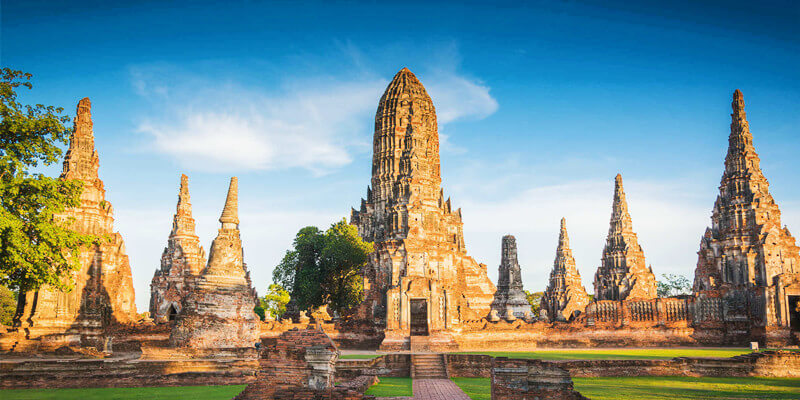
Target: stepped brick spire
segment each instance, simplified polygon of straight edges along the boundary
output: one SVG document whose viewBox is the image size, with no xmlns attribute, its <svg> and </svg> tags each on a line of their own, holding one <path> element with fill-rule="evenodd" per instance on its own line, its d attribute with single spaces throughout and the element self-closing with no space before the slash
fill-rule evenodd
<svg viewBox="0 0 800 400">
<path fill-rule="evenodd" d="M 238 225 L 239 224 L 238 213 L 238 179 L 232 176 L 230 183 L 223 211 L 219 220 L 221 223 L 217 238 L 212 242 L 207 269 L 202 274 L 207 275 L 225 276 L 231 278 L 240 278 L 245 281 L 246 276 L 246 272 L 243 261 L 243 252 Z"/>
<path fill-rule="evenodd" d="M 582 313 L 590 302 L 590 298 L 583 285 L 570 247 L 565 218 L 562 218 L 558 244 L 553 268 L 550 275 L 549 284 L 541 300 L 541 310 L 545 311 L 549 319 L 562 321 L 570 319 Z"/>
<path fill-rule="evenodd" d="M 93 185 L 98 184 L 102 191 L 102 181 L 100 181 L 98 172 L 99 168 L 99 157 L 95 149 L 93 130 L 93 124 L 91 114 L 91 102 L 89 98 L 84 98 L 79 101 L 76 112 L 76 116 L 74 120 L 74 129 L 71 135 L 69 148 L 65 156 L 61 178 L 66 179 L 79 179 Z"/>
<path fill-rule="evenodd" d="M 151 283 L 150 314 L 152 319 L 158 322 L 163 322 L 174 319 L 181 310 L 182 299 L 188 295 L 188 280 L 200 274 L 206 262 L 206 255 L 195 232 L 195 221 L 193 217 L 188 186 L 188 177 L 182 173 L 178 199 L 171 232 L 161 258 L 161 266 L 156 271 Z"/>
<path fill-rule="evenodd" d="M 632 221 L 629 212 L 621 175 L 617 174 L 615 181 L 615 188 L 613 206 L 609 230 L 605 246 L 603 251 L 602 262 L 595 275 L 595 300 L 608 300 L 645 299 L 657 297 L 655 277 L 651 269 L 646 266 L 644 254 L 637 237 L 632 228 Z"/>
<path fill-rule="evenodd" d="M 238 229 L 239 220 L 238 215 L 238 177 L 232 177 L 230 183 L 225 205 L 219 220 L 223 225 L 223 228 L 230 229 Z"/>
<path fill-rule="evenodd" d="M 189 280 L 189 295 L 182 300 L 182 310 L 177 316 L 177 322 L 170 335 L 170 342 L 173 346 L 212 350 L 223 348 L 250 348 L 258 339 L 258 318 L 253 310 L 257 302 L 257 296 L 252 286 L 247 268 L 243 261 L 243 251 L 238 224 L 238 179 L 231 178 L 225 205 L 220 219 L 221 227 L 210 248 L 208 264 L 200 275 Z"/>
<path fill-rule="evenodd" d="M 749 309 L 730 310 L 730 313 L 739 313 L 763 324 L 772 325 L 788 322 L 788 308 L 796 306 L 787 304 L 787 300 L 774 294 L 776 282 L 795 274 L 800 273 L 800 252 L 787 228 L 781 226 L 781 213 L 769 191 L 769 184 L 760 167 L 760 159 L 755 150 L 744 107 L 743 94 L 737 89 L 733 94 L 729 144 L 718 194 L 712 213 L 712 225 L 706 231 L 701 241 L 697 267 L 695 272 L 694 291 L 701 292 L 718 290 L 732 296 L 760 298 L 756 301 L 750 301 Z M 745 294 L 749 290 L 755 290 L 754 294 Z M 733 303 L 742 305 L 747 302 L 738 301 Z"/>
<path fill-rule="evenodd" d="M 486 265 L 479 264 L 466 254 L 460 209 L 454 209 L 451 201 L 444 196 L 441 185 L 438 129 L 435 108 L 423 85 L 411 71 L 404 67 L 393 78 L 379 102 L 375 118 L 371 185 L 358 210 L 351 209 L 351 223 L 357 226 L 361 237 L 375 244 L 375 254 L 364 272 L 366 301 L 358 312 L 360 318 L 383 324 L 390 333 L 386 340 L 407 340 L 392 337 L 406 335 L 410 328 L 407 296 L 400 296 L 401 292 L 428 286 L 427 311 L 430 331 L 447 330 L 460 318 L 478 318 L 488 313 L 495 288 L 486 275 Z M 411 280 L 417 283 L 409 287 Z"/>
<path fill-rule="evenodd" d="M 510 318 L 509 312 L 513 313 L 513 317 L 525 317 L 530 313 L 531 308 L 523 289 L 520 266 L 518 262 L 517 251 L 517 246 L 515 237 L 511 235 L 507 235 L 502 238 L 501 262 L 499 269 L 499 274 L 497 288 L 491 308 L 507 318 Z"/>
<path fill-rule="evenodd" d="M 79 255 L 80 268 L 72 272 L 70 278 L 74 285 L 70 292 L 59 292 L 46 286 L 35 292 L 29 292 L 20 297 L 19 312 L 15 318 L 17 324 L 25 329 L 30 339 L 44 332 L 51 334 L 62 333 L 73 326 L 79 326 L 78 333 L 87 338 L 96 338 L 97 330 L 108 322 L 131 322 L 137 317 L 131 271 L 122 236 L 114 230 L 113 206 L 105 199 L 104 183 L 99 177 L 99 157 L 95 148 L 90 99 L 84 98 L 78 103 L 69 145 L 63 164 L 61 179 L 75 179 L 84 182 L 80 205 L 55 217 L 70 222 L 70 228 L 81 233 L 97 235 L 109 238 L 99 244 L 82 250 Z"/>
</svg>

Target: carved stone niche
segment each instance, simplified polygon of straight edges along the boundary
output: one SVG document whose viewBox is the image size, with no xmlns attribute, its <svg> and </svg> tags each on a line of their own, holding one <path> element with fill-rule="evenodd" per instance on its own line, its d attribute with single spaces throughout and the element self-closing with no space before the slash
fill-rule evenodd
<svg viewBox="0 0 800 400">
<path fill-rule="evenodd" d="M 334 382 L 335 364 L 339 356 L 338 351 L 334 351 L 322 345 L 315 345 L 306 349 L 305 356 L 305 360 L 311 369 L 311 372 L 308 379 L 308 387 L 315 390 L 324 390 L 333 387 Z"/>
</svg>

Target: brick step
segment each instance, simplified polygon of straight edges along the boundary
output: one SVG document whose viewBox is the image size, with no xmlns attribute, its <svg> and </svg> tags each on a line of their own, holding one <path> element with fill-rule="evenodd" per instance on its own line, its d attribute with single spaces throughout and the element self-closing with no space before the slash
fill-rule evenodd
<svg viewBox="0 0 800 400">
<path fill-rule="evenodd" d="M 414 354 L 412 357 L 412 370 L 413 378 L 448 378 L 443 356 L 440 354 Z"/>
</svg>

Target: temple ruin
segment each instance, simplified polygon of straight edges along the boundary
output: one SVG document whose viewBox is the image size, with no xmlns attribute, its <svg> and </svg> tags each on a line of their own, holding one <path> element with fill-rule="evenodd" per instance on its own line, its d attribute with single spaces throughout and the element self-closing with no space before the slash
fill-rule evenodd
<svg viewBox="0 0 800 400">
<path fill-rule="evenodd" d="M 549 283 L 541 300 L 540 307 L 543 319 L 548 320 L 564 321 L 571 320 L 582 314 L 591 300 L 584 287 L 570 247 L 565 218 L 562 217 L 558 244 L 553 268 L 550 274 Z"/>
<path fill-rule="evenodd" d="M 195 221 L 193 217 L 188 186 L 188 177 L 182 174 L 178 199 L 171 232 L 161 258 L 161 266 L 156 271 L 151 283 L 150 316 L 154 321 L 159 322 L 173 321 L 181 311 L 183 299 L 188 296 L 191 281 L 200 274 L 206 263 L 206 255 L 195 232 Z"/>
<path fill-rule="evenodd" d="M 755 150 L 745 111 L 742 92 L 737 89 L 733 95 L 729 145 L 718 195 L 712 212 L 711 227 L 707 229 L 701 240 L 694 282 L 694 290 L 703 307 L 696 317 L 700 323 L 714 322 L 717 318 L 706 311 L 717 308 L 722 300 L 723 318 L 730 329 L 746 335 L 758 334 L 785 339 L 791 332 L 800 333 L 800 249 L 786 226 L 781 226 L 781 213 L 769 191 L 769 184 L 760 167 L 760 159 Z"/>
<path fill-rule="evenodd" d="M 521 274 L 521 269 L 518 260 L 516 238 L 512 235 L 507 235 L 502 238 L 501 255 L 501 261 L 499 269 L 497 288 L 491 307 L 492 313 L 507 319 L 524 318 L 530 318 L 531 308 L 524 291 Z"/>
<path fill-rule="evenodd" d="M 170 343 L 175 346 L 199 349 L 252 348 L 259 336 L 258 325 L 258 318 L 253 309 L 258 302 L 243 260 L 243 251 L 240 237 L 238 211 L 238 179 L 232 177 L 224 208 L 219 221 L 221 225 L 216 238 L 212 243 L 207 267 L 189 285 L 189 295 L 183 299 L 182 311 L 177 317 L 177 322 L 170 335 Z"/>
<path fill-rule="evenodd" d="M 375 322 L 385 334 L 382 349 L 409 349 L 411 336 L 433 336 L 436 341 L 451 342 L 447 334 L 462 320 L 480 318 L 488 314 L 496 287 L 488 280 L 486 267 L 467 255 L 463 235 L 463 225 L 460 209 L 453 209 L 450 199 L 445 199 L 441 185 L 438 130 L 435 108 L 424 87 L 412 72 L 405 67 L 395 75 L 380 100 L 375 118 L 374 147 L 371 185 L 358 211 L 351 210 L 351 223 L 357 226 L 362 239 L 375 243 L 375 250 L 364 273 L 366 299 L 359 316 Z"/>
<path fill-rule="evenodd" d="M 122 236 L 114 230 L 113 206 L 106 200 L 103 181 L 99 177 L 99 157 L 95 149 L 90 98 L 83 98 L 78 104 L 68 151 L 65 156 L 60 179 L 75 179 L 83 182 L 80 206 L 56 217 L 72 221 L 72 229 L 82 233 L 96 235 L 103 238 L 100 242 L 82 250 L 79 255 L 80 268 L 66 277 L 74 284 L 72 290 L 67 292 L 56 290 L 46 286 L 20 296 L 15 323 L 16 333 L 20 335 L 19 339 L 37 340 L 27 344 L 35 347 L 54 348 L 64 344 L 97 343 L 101 337 L 103 328 L 114 322 L 133 322 L 137 316 L 131 271 Z M 20 341 L 18 348 L 26 346 Z"/>
<path fill-rule="evenodd" d="M 603 251 L 601 266 L 597 270 L 594 280 L 595 294 L 595 300 L 653 299 L 657 297 L 656 286 L 656 280 L 651 267 L 646 267 L 644 253 L 632 228 L 632 220 L 629 212 L 621 175 L 617 174 L 615 180 L 615 187 L 609 231 Z"/>
</svg>

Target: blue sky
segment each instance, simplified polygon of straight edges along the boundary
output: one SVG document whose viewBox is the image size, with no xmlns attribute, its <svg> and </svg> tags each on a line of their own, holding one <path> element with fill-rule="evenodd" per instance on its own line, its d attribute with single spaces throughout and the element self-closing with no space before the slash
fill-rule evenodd
<svg viewBox="0 0 800 400">
<path fill-rule="evenodd" d="M 800 146 L 800 7 L 792 2 L 640 2 L 635 7 L 622 2 L 565 1 L 531 2 L 415 2 L 190 2 L 33 2 L 2 2 L 0 64 L 33 73 L 36 87 L 24 100 L 63 106 L 72 114 L 79 98 L 91 97 L 102 177 L 130 256 L 139 309 L 146 312 L 150 282 L 169 233 L 181 173 L 188 174 L 198 233 L 206 249 L 215 235 L 229 177 L 239 175 L 241 226 L 246 258 L 257 288 L 263 293 L 276 265 L 298 229 L 307 225 L 327 226 L 358 204 L 370 180 L 372 122 L 379 97 L 393 75 L 405 65 L 417 74 L 432 96 L 439 115 L 444 189 L 463 210 L 467 250 L 496 277 L 502 234 L 516 234 L 526 289 L 543 290 L 554 258 L 560 217 L 566 218 L 578 267 L 589 292 L 607 232 L 615 173 L 622 172 L 636 232 L 654 272 L 693 275 L 699 239 L 709 221 L 726 151 L 732 91 L 741 88 L 762 165 L 789 229 L 800 233 L 800 188 L 797 184 Z"/>
</svg>

